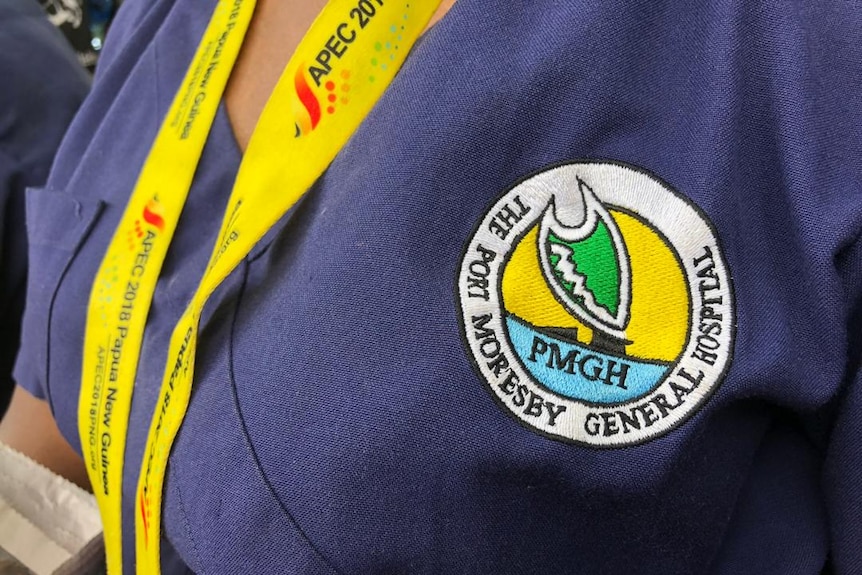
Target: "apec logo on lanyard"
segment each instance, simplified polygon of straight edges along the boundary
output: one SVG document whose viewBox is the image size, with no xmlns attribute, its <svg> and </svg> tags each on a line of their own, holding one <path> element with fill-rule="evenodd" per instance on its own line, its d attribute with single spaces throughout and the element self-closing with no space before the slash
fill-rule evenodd
<svg viewBox="0 0 862 575">
<path fill-rule="evenodd" d="M 163 489 L 171 450 L 188 408 L 193 384 L 199 322 L 208 298 L 268 230 L 313 185 L 385 91 L 440 2 L 436 0 L 329 0 L 286 66 L 258 122 L 242 160 L 210 262 L 184 314 L 173 329 L 157 403 L 150 424 L 137 487 L 134 537 L 137 573 L 159 574 Z M 112 575 L 122 574 L 122 541 L 132 534 L 123 533 L 122 509 L 123 467 L 129 416 L 146 320 L 161 269 L 174 234 L 218 106 L 254 12 L 254 0 L 220 0 L 158 134 L 101 265 L 90 296 L 85 337 L 78 415 L 79 432 L 103 522 L 108 571 Z"/>
<path fill-rule="evenodd" d="M 129 269 L 123 277 L 128 277 L 123 286 L 116 286 L 120 277 L 120 257 L 114 257 L 97 279 L 95 289 L 100 307 L 100 318 L 103 328 L 107 328 L 109 308 L 117 288 L 122 295 L 119 305 L 113 307 L 115 329 L 105 342 L 99 342 L 96 352 L 96 364 L 87 416 L 88 427 L 87 440 L 89 459 L 89 468 L 101 478 L 101 492 L 108 496 L 110 490 L 108 478 L 111 461 L 109 450 L 114 440 L 114 431 L 111 426 L 115 404 L 119 391 L 118 384 L 121 361 L 131 321 L 135 312 L 141 280 L 145 273 L 155 241 L 164 230 L 163 209 L 157 198 L 152 198 L 144 207 L 125 237 L 125 245 L 128 251 L 128 259 L 122 258 Z M 96 430 L 101 426 L 101 434 Z"/>
<path fill-rule="evenodd" d="M 360 0 L 355 6 L 350 8 L 344 20 L 335 25 L 331 35 L 324 41 L 312 63 L 302 62 L 296 71 L 294 85 L 298 101 L 302 105 L 294 107 L 296 138 L 314 131 L 325 115 L 334 116 L 340 107 L 350 105 L 351 99 L 353 69 L 337 66 L 357 41 L 361 40 L 361 35 L 379 13 L 386 0 Z M 409 3 L 401 17 L 403 24 L 390 24 L 387 37 L 377 38 L 374 44 L 374 53 L 370 58 L 370 65 L 384 73 L 390 70 L 397 52 L 405 41 L 406 22 L 411 19 Z M 361 80 L 374 84 L 379 78 L 372 74 Z M 326 92 L 319 96 L 311 86 L 312 82 L 318 90 L 322 89 Z"/>
<path fill-rule="evenodd" d="M 333 57 L 340 59 L 345 55 L 350 47 L 357 39 L 357 29 L 352 23 L 342 22 L 336 27 L 336 31 L 327 40 L 315 59 L 317 65 L 309 67 L 308 71 L 317 86 L 321 87 L 321 80 L 332 72 L 333 67 L 330 63 Z M 349 19 L 357 21 L 359 30 L 364 30 L 371 22 L 377 12 L 377 7 L 383 7 L 383 0 L 360 0 L 356 6 L 349 11 Z"/>
</svg>

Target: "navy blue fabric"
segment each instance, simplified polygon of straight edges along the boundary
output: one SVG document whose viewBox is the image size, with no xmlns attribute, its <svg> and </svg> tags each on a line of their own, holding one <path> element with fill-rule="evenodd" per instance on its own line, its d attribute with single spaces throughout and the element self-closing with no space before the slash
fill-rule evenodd
<svg viewBox="0 0 862 575">
<path fill-rule="evenodd" d="M 238 573 L 738 573 L 815 575 L 831 560 L 837 574 L 862 570 L 862 479 L 860 361 L 862 322 L 862 13 L 843 3 L 672 2 L 459 0 L 452 12 L 424 37 L 385 96 L 314 188 L 289 212 L 211 298 L 203 323 L 192 403 L 171 457 L 165 500 L 165 572 Z M 465 240 L 494 200 L 523 176 L 557 162 L 584 158 L 613 159 L 648 168 L 705 211 L 723 243 L 735 286 L 738 322 L 735 358 L 725 381 L 699 414 L 667 436 L 636 447 L 602 451 L 554 442 L 515 424 L 488 396 L 460 341 L 454 283 Z M 45 214 L 63 193 L 82 206 L 76 251 L 44 255 L 56 279 L 33 287 L 25 327 L 28 342 L 15 371 L 20 384 L 51 399 L 61 430 L 77 446 L 75 408 L 88 287 L 158 127 L 209 17 L 201 3 L 184 0 L 129 1 L 118 16 L 91 96 L 75 123 L 45 193 L 32 201 Z M 219 112 L 150 311 L 133 403 L 125 472 L 126 530 L 132 529 L 131 500 L 171 329 L 200 278 L 240 157 L 223 110 Z M 127 537 L 126 566 L 135 560 Z"/>
<path fill-rule="evenodd" d="M 89 80 L 60 34 L 53 27 L 33 0 L 0 0 L 0 75 L 4 80 L 4 87 L 0 91 L 0 343 L 0 417 L 4 411 L 13 386 L 12 373 L 14 359 L 18 349 L 26 283 L 27 249 L 25 222 L 25 187 L 43 185 L 61 138 L 88 89 Z"/>
</svg>

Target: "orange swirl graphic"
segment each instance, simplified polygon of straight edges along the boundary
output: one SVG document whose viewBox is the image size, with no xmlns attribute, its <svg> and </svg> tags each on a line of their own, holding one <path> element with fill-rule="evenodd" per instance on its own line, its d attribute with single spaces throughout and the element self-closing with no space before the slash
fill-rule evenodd
<svg viewBox="0 0 862 575">
<path fill-rule="evenodd" d="M 161 232 L 164 228 L 165 223 L 161 212 L 161 208 L 158 203 L 151 199 L 143 210 L 143 218 L 146 222 L 155 227 Z"/>
<path fill-rule="evenodd" d="M 321 107 L 306 79 L 303 71 L 306 67 L 302 64 L 297 71 L 295 77 L 295 87 L 297 95 L 304 109 L 297 110 L 296 119 L 299 134 L 306 134 L 314 130 L 317 126 L 321 118 Z"/>
</svg>

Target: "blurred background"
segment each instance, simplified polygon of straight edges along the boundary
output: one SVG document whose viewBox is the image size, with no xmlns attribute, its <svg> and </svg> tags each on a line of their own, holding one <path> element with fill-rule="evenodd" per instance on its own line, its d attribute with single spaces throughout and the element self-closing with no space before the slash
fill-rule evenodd
<svg viewBox="0 0 862 575">
<path fill-rule="evenodd" d="M 50 21 L 61 30 L 75 51 L 80 63 L 92 73 L 94 69 L 107 31 L 114 15 L 122 0 L 32 0 L 39 3 Z"/>
</svg>

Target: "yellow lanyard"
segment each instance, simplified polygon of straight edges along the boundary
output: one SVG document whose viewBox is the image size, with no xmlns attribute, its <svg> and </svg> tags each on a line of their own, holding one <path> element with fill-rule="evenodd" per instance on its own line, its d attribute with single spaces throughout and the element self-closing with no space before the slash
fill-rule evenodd
<svg viewBox="0 0 862 575">
<path fill-rule="evenodd" d="M 312 25 L 286 67 L 261 116 L 243 158 L 210 261 L 194 296 L 172 333 L 160 393 L 150 425 L 135 498 L 135 532 L 137 573 L 159 573 L 162 499 L 166 467 L 173 441 L 184 419 L 192 389 L 199 320 L 207 299 L 259 240 L 320 176 L 385 91 L 441 0 L 330 0 Z M 122 573 L 122 470 L 133 390 L 146 319 L 162 266 L 219 103 L 254 11 L 254 0 L 220 0 L 184 79 L 157 136 L 94 281 L 88 308 L 78 415 L 80 436 L 89 475 L 103 519 L 109 575 Z"/>
</svg>

